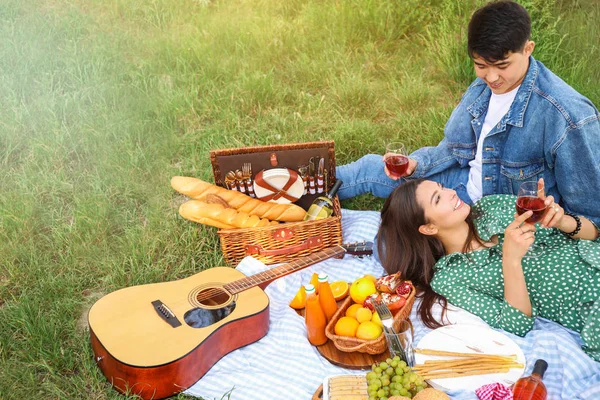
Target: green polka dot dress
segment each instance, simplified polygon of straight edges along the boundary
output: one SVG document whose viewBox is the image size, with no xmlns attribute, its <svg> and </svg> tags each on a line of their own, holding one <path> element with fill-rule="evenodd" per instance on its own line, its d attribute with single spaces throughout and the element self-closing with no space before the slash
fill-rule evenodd
<svg viewBox="0 0 600 400">
<path fill-rule="evenodd" d="M 502 270 L 502 247 L 504 239 L 504 230 L 514 219 L 516 196 L 508 195 L 493 195 L 482 198 L 474 207 L 474 212 L 480 216 L 474 222 L 481 238 L 488 242 L 493 235 L 498 235 L 498 245 L 466 253 L 452 253 L 440 259 L 434 267 L 435 272 L 431 285 L 436 292 L 445 296 L 450 303 L 460 307 L 480 317 L 493 327 L 523 336 L 532 328 L 535 316 L 545 317 L 580 333 L 585 343 L 583 350 L 595 360 L 600 362 L 600 240 L 573 240 L 557 229 L 545 229 L 537 225 L 535 243 L 542 246 L 544 253 L 538 257 L 522 259 L 523 270 L 532 306 L 532 318 L 507 303 L 504 298 L 504 284 Z"/>
</svg>

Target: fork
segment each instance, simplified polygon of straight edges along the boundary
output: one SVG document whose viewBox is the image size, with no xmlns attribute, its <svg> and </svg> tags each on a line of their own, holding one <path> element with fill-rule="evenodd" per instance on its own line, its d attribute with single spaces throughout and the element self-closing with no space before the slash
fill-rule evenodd
<svg viewBox="0 0 600 400">
<path fill-rule="evenodd" d="M 387 305 L 380 300 L 371 300 L 384 326 L 384 330 L 390 349 L 391 356 L 399 355 L 411 368 L 414 364 L 414 360 L 411 356 L 410 360 L 403 347 L 393 326 L 393 317 Z"/>
<path fill-rule="evenodd" d="M 251 197 L 256 197 L 254 192 L 252 178 L 252 172 L 251 163 L 244 163 L 242 167 L 242 177 L 245 183 L 247 188 L 248 194 Z"/>
</svg>

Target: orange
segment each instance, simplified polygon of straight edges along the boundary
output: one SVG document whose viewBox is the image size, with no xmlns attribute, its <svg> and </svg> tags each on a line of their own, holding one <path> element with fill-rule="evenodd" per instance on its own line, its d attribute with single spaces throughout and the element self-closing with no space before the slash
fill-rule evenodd
<svg viewBox="0 0 600 400">
<path fill-rule="evenodd" d="M 350 288 L 350 295 L 353 301 L 362 305 L 367 297 L 373 294 L 377 293 L 376 287 L 374 282 L 367 278 L 360 278 L 353 282 Z"/>
<path fill-rule="evenodd" d="M 357 310 L 363 307 L 362 306 L 361 304 L 351 304 L 346 311 L 345 315 L 356 319 Z"/>
<path fill-rule="evenodd" d="M 367 340 L 373 340 L 378 338 L 382 334 L 383 330 L 380 326 L 373 322 L 369 321 L 365 321 L 360 324 L 356 332 L 356 337 L 360 339 Z"/>
<path fill-rule="evenodd" d="M 318 294 L 318 285 L 319 287 L 318 276 L 320 274 L 314 272 L 310 280 L 310 284 L 312 284 L 315 288 L 315 294 Z"/>
<path fill-rule="evenodd" d="M 349 290 L 349 286 L 347 282 L 343 281 L 337 281 L 330 284 L 330 287 L 334 296 L 335 300 L 338 301 L 344 299 L 348 294 Z"/>
<path fill-rule="evenodd" d="M 367 321 L 371 321 L 373 314 L 368 308 L 362 307 L 357 310 L 356 314 L 356 318 L 359 323 L 361 323 Z"/>
<path fill-rule="evenodd" d="M 342 336 L 355 337 L 359 324 L 357 320 L 353 318 L 349 317 L 341 317 L 336 323 L 334 329 L 336 335 Z"/>
<path fill-rule="evenodd" d="M 290 303 L 289 306 L 292 308 L 297 309 L 301 309 L 305 307 L 307 298 L 306 291 L 304 286 L 301 286 L 300 288 L 293 299 Z"/>
</svg>

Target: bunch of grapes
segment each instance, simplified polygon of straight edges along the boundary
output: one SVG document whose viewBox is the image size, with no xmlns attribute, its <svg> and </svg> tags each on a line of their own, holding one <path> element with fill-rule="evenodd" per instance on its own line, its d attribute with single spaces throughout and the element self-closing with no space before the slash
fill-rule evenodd
<svg viewBox="0 0 600 400">
<path fill-rule="evenodd" d="M 426 382 L 417 374 L 411 371 L 411 368 L 398 355 L 393 358 L 389 358 L 381 363 L 372 365 L 372 371 L 366 374 L 368 388 L 369 400 L 386 400 L 392 396 L 403 396 L 411 398 L 417 393 L 427 387 Z"/>
</svg>

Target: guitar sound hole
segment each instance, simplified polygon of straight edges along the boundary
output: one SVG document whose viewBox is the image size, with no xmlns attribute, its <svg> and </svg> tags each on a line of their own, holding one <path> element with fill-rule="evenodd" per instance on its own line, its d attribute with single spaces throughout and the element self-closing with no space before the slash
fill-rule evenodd
<svg viewBox="0 0 600 400">
<path fill-rule="evenodd" d="M 232 302 L 226 306 L 216 309 L 211 309 L 195 308 L 188 311 L 184 314 L 184 321 L 190 326 L 194 328 L 202 328 L 213 324 L 227 317 L 235 309 L 236 303 Z"/>
<path fill-rule="evenodd" d="M 199 304 L 207 306 L 218 306 L 225 303 L 229 301 L 230 295 L 222 289 L 217 287 L 212 287 L 214 288 L 209 288 L 199 291 L 196 296 L 196 299 Z"/>
<path fill-rule="evenodd" d="M 195 294 L 194 304 L 201 306 L 187 311 L 184 315 L 184 321 L 190 326 L 194 328 L 201 328 L 209 326 L 227 317 L 235 308 L 236 304 L 228 293 L 222 289 L 217 287 L 209 287 L 209 288 L 198 290 Z M 208 308 L 201 308 L 205 306 Z"/>
</svg>

